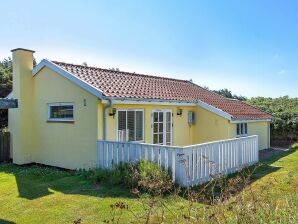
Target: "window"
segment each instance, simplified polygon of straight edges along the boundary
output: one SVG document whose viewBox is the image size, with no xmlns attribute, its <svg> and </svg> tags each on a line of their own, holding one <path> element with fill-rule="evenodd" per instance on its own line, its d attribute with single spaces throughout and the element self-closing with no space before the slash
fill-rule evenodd
<svg viewBox="0 0 298 224">
<path fill-rule="evenodd" d="M 247 123 L 237 123 L 237 136 L 240 136 L 247 135 L 248 132 Z"/>
<path fill-rule="evenodd" d="M 144 133 L 143 128 L 144 114 L 143 110 L 118 110 L 118 141 L 144 141 L 143 134 Z"/>
<path fill-rule="evenodd" d="M 74 120 L 74 105 L 71 103 L 61 103 L 57 104 L 49 104 L 48 107 L 48 121 L 55 121 L 60 122 L 58 121 L 69 122 L 73 122 Z"/>
</svg>

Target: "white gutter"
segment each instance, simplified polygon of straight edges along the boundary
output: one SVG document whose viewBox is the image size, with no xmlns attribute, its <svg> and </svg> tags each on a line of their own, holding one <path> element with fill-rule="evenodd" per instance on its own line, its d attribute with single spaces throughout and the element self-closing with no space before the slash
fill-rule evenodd
<svg viewBox="0 0 298 224">
<path fill-rule="evenodd" d="M 113 103 L 112 100 L 108 99 L 109 100 L 102 100 L 103 108 L 103 140 L 106 140 L 107 136 L 107 109 L 112 107 Z"/>
<path fill-rule="evenodd" d="M 229 122 L 231 123 L 244 123 L 259 122 L 272 122 L 272 119 L 234 119 Z"/>
<path fill-rule="evenodd" d="M 201 101 L 188 101 L 170 100 L 150 99 L 145 99 L 147 100 L 142 99 L 130 98 L 111 98 L 109 99 L 113 99 L 113 103 L 114 105 L 121 104 L 131 104 L 140 105 L 138 104 L 145 105 L 158 105 L 177 106 L 199 106 L 220 116 L 226 118 L 224 119 L 232 120 L 232 116 L 229 114 L 219 109 Z"/>
<path fill-rule="evenodd" d="M 123 104 L 127 104 L 132 105 L 130 104 L 138 105 L 142 104 L 143 105 L 161 105 L 186 106 L 196 106 L 196 103 L 192 102 L 182 101 L 168 100 L 150 99 L 132 99 L 128 98 L 122 99 L 116 99 L 111 97 L 111 98 L 108 99 L 113 99 L 113 104 L 116 105 Z"/>
</svg>

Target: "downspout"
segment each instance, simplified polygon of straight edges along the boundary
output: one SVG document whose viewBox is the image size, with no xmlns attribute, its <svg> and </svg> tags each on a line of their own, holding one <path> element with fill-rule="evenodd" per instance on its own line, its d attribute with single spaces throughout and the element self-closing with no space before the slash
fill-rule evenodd
<svg viewBox="0 0 298 224">
<path fill-rule="evenodd" d="M 106 140 L 107 136 L 107 123 L 106 125 L 107 121 L 107 109 L 112 107 L 112 101 L 111 99 L 107 99 L 108 102 L 103 103 L 103 140 Z"/>
</svg>

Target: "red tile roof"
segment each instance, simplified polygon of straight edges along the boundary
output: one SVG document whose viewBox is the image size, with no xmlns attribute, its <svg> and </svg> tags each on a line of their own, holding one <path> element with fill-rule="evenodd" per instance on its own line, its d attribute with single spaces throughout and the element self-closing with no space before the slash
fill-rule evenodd
<svg viewBox="0 0 298 224">
<path fill-rule="evenodd" d="M 273 117 L 269 113 L 265 112 L 238 100 L 234 100 L 223 97 L 211 91 L 205 89 L 189 81 L 183 80 L 139 74 L 112 70 L 65 63 L 52 61 L 57 65 L 102 91 L 104 96 L 120 98 L 155 99 L 167 100 L 194 101 L 196 102 L 201 101 L 219 109 L 231 115 L 236 119 L 268 119 Z"/>
</svg>

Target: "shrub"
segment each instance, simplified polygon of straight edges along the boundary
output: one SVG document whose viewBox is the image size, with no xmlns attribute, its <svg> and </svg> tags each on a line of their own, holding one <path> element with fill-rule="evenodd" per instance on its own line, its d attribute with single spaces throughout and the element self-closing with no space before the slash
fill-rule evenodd
<svg viewBox="0 0 298 224">
<path fill-rule="evenodd" d="M 298 149 L 298 143 L 296 143 L 292 145 L 291 148 L 292 149 Z"/>
<path fill-rule="evenodd" d="M 143 160 L 136 163 L 129 163 L 121 164 L 116 166 L 111 170 L 102 169 L 82 170 L 79 171 L 79 175 L 88 180 L 95 183 L 103 183 L 122 184 L 129 188 L 134 190 L 134 192 L 140 192 L 140 191 L 149 193 L 153 195 L 162 195 L 168 192 L 173 188 L 173 184 L 169 175 L 169 174 L 156 164 Z"/>
<path fill-rule="evenodd" d="M 173 187 L 173 184 L 171 178 L 167 172 L 162 170 L 157 164 L 148 162 L 143 160 L 141 160 L 138 165 L 138 169 L 139 169 L 137 173 L 139 173 L 138 182 L 138 186 L 140 189 L 155 195 L 162 195 L 171 191 Z"/>
<path fill-rule="evenodd" d="M 88 180 L 93 183 L 97 183 L 110 182 L 113 178 L 110 177 L 114 177 L 115 173 L 114 175 L 115 172 L 111 170 L 101 169 L 90 169 L 88 170 L 79 170 L 79 172 L 78 172 L 81 177 Z"/>
</svg>

